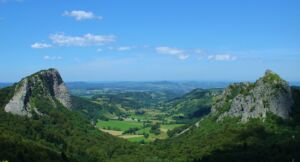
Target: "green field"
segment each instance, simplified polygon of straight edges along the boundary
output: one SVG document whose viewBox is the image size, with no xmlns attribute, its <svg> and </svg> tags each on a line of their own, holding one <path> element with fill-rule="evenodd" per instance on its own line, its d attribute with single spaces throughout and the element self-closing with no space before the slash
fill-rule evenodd
<svg viewBox="0 0 300 162">
<path fill-rule="evenodd" d="M 134 137 L 132 138 L 128 138 L 127 140 L 131 142 L 140 142 L 144 140 L 145 142 L 145 138 L 143 137 Z"/>
<path fill-rule="evenodd" d="M 150 127 L 145 127 L 147 128 L 143 128 L 137 131 L 138 135 L 139 134 L 147 133 L 150 134 Z"/>
<path fill-rule="evenodd" d="M 161 128 L 164 129 L 171 130 L 178 127 L 185 125 L 183 124 L 164 124 L 166 125 L 161 125 Z"/>
<path fill-rule="evenodd" d="M 156 139 L 164 139 L 168 138 L 167 131 L 173 129 L 177 127 L 183 126 L 183 124 L 162 124 L 160 127 L 161 133 L 157 135 L 154 134 L 149 131 L 151 130 L 150 126 L 143 128 L 143 124 L 142 122 L 134 121 L 127 121 L 115 120 L 103 121 L 99 120 L 96 126 L 106 132 L 115 136 L 117 136 L 123 138 L 126 136 L 128 141 L 135 142 L 140 142 L 143 140 L 146 142 L 150 142 L 155 140 Z M 121 135 L 122 133 L 131 128 L 140 128 L 139 130 L 134 133 L 136 134 L 131 136 L 133 137 L 127 137 L 131 135 L 125 134 L 126 135 Z M 149 134 L 149 138 L 139 137 L 134 137 L 137 135 L 143 135 L 144 133 Z"/>
<path fill-rule="evenodd" d="M 114 120 L 110 120 L 108 121 L 98 121 L 96 126 L 99 128 L 111 130 L 115 130 L 124 131 L 128 130 L 130 128 L 136 128 L 134 127 L 140 128 L 142 127 L 142 123 L 131 121 L 126 121 Z"/>
</svg>

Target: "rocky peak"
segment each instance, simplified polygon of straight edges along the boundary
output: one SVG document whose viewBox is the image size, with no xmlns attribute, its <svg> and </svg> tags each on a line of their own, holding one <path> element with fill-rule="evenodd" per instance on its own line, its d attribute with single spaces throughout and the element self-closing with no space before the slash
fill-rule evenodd
<svg viewBox="0 0 300 162">
<path fill-rule="evenodd" d="M 265 71 L 265 76 L 267 76 L 271 74 L 275 74 L 272 70 L 268 69 Z"/>
<path fill-rule="evenodd" d="M 270 70 L 266 70 L 266 71 L 263 77 L 262 77 L 255 83 L 260 84 L 268 84 L 279 85 L 288 86 L 288 83 L 282 79 L 279 75 Z"/>
<path fill-rule="evenodd" d="M 291 89 L 286 81 L 280 78 L 280 76 L 270 70 L 267 70 L 264 76 L 259 79 L 254 83 L 243 83 L 230 85 L 223 93 L 223 94 L 216 99 L 216 103 L 213 105 L 212 112 L 220 114 L 218 120 L 222 120 L 223 118 L 229 116 L 236 117 L 240 117 L 242 122 L 246 122 L 251 118 L 265 118 L 267 115 L 267 113 L 272 113 L 282 118 L 287 119 L 291 110 L 291 108 L 294 102 L 292 96 Z"/>
<path fill-rule="evenodd" d="M 69 109 L 71 108 L 71 101 L 70 96 L 66 87 L 59 73 L 56 69 L 49 69 L 40 71 L 22 79 L 16 86 L 14 95 L 9 102 L 5 107 L 5 111 L 24 116 L 31 116 L 33 112 L 40 114 L 40 113 L 33 103 L 31 102 L 33 98 L 45 98 L 50 101 L 53 107 L 57 107 L 56 101 L 60 102 L 64 106 Z"/>
</svg>

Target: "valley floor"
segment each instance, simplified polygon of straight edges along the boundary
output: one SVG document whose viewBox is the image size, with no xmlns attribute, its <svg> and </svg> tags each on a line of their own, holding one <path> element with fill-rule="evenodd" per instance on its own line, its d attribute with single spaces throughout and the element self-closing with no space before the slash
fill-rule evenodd
<svg viewBox="0 0 300 162">
<path fill-rule="evenodd" d="M 172 130 L 179 127 L 183 126 L 185 124 L 159 124 L 159 128 L 156 128 L 156 133 L 153 127 L 157 121 L 147 121 L 148 123 L 144 122 L 146 121 L 134 120 L 129 121 L 123 120 L 113 120 L 103 121 L 99 120 L 96 125 L 96 127 L 100 129 L 102 131 L 110 134 L 114 136 L 126 139 L 129 141 L 134 142 L 145 143 L 152 142 L 156 139 L 164 139 L 168 138 L 168 131 Z M 134 131 L 129 131 L 132 130 Z"/>
</svg>

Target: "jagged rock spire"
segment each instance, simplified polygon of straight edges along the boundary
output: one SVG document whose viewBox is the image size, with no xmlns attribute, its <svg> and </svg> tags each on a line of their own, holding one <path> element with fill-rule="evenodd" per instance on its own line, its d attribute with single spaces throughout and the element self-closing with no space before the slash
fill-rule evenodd
<svg viewBox="0 0 300 162">
<path fill-rule="evenodd" d="M 7 105 L 5 107 L 5 111 L 15 114 L 25 116 L 31 116 L 33 112 L 40 114 L 39 110 L 34 105 L 30 103 L 33 96 L 34 97 L 41 97 L 46 98 L 52 103 L 53 107 L 56 107 L 56 101 L 58 101 L 64 106 L 69 109 L 71 108 L 71 99 L 67 89 L 59 73 L 56 69 L 50 68 L 52 69 L 44 70 L 40 71 L 22 79 L 16 86 L 14 95 Z"/>
<path fill-rule="evenodd" d="M 280 117 L 285 119 L 289 118 L 289 114 L 292 106 L 294 102 L 292 96 L 291 89 L 288 84 L 275 73 L 268 69 L 263 77 L 262 77 L 254 83 L 248 83 L 234 84 L 228 87 L 220 97 L 218 102 L 212 107 L 212 112 L 220 114 L 218 120 L 222 120 L 223 118 L 228 116 L 233 117 L 240 117 L 241 121 L 245 122 L 252 118 L 265 118 L 267 115 L 267 113 L 272 113 Z"/>
</svg>

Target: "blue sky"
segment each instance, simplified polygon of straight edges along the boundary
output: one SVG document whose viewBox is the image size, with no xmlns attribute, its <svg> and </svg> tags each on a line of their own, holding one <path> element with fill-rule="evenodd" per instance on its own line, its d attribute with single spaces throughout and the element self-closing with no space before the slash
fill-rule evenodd
<svg viewBox="0 0 300 162">
<path fill-rule="evenodd" d="M 33 0 L 0 0 L 0 82 L 7 82 L 18 81 L 23 77 L 39 70 L 53 67 L 59 69 L 65 81 L 111 81 L 180 80 L 221 81 L 253 81 L 263 74 L 266 69 L 271 69 L 279 74 L 285 79 L 291 81 L 300 81 L 300 55 L 300 1 L 294 0 L 248 0 L 244 1 L 236 0 L 223 1 L 219 0 L 153 0 L 149 1 L 133 0 L 120 1 L 114 0 L 81 0 L 45 0 L 41 1 Z"/>
</svg>

